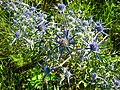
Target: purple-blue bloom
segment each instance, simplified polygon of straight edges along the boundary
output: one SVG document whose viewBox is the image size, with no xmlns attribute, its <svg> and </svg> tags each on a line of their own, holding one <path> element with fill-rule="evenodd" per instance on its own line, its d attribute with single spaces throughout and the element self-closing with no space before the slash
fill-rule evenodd
<svg viewBox="0 0 120 90">
<path fill-rule="evenodd" d="M 14 2 L 10 2 L 9 4 L 10 6 L 14 6 L 15 5 Z"/>
<path fill-rule="evenodd" d="M 24 16 L 27 18 L 33 15 L 30 14 L 32 13 L 26 12 L 28 13 L 24 13 Z"/>
<path fill-rule="evenodd" d="M 45 72 L 45 75 L 44 75 L 42 80 L 44 81 L 44 78 L 48 75 L 50 75 L 50 72 L 53 70 L 55 70 L 59 68 L 61 66 L 57 66 L 53 68 L 51 68 L 49 67 L 47 62 L 46 61 L 46 66 L 41 65 L 38 61 L 38 65 L 42 67 L 44 72 Z M 51 77 L 50 78 L 51 80 Z"/>
<path fill-rule="evenodd" d="M 39 24 L 37 25 L 38 33 L 38 40 L 40 40 L 40 37 L 44 35 L 43 34 L 46 32 L 46 28 L 47 28 L 45 24 Z"/>
<path fill-rule="evenodd" d="M 62 11 L 66 9 L 66 6 L 63 4 L 59 4 L 58 7 L 58 9 Z"/>
<path fill-rule="evenodd" d="M 20 28 L 18 28 L 18 31 L 15 31 L 11 29 L 10 30 L 14 33 L 15 37 L 13 41 L 12 40 L 12 45 L 18 38 L 19 40 L 22 36 L 22 32 L 21 34 Z"/>
<path fill-rule="evenodd" d="M 109 28 L 105 28 L 103 27 L 101 22 L 96 22 L 95 24 L 95 28 L 96 32 L 98 32 L 102 34 L 103 35 L 104 34 L 105 35 L 109 35 L 103 31 L 108 30 L 109 30 Z"/>
<path fill-rule="evenodd" d="M 61 84 L 64 79 L 67 79 L 68 81 L 69 86 L 70 84 L 70 79 L 71 77 L 77 75 L 75 74 L 71 74 L 69 69 L 68 71 L 68 68 L 63 67 L 62 70 L 64 77 L 61 79 L 60 84 Z"/>
<path fill-rule="evenodd" d="M 120 80 L 118 79 L 113 78 L 113 84 L 115 85 L 116 89 L 120 88 Z"/>
<path fill-rule="evenodd" d="M 29 10 L 34 11 L 40 10 L 41 9 L 37 9 L 37 8 L 39 4 L 39 2 L 34 8 L 33 4 L 33 2 L 31 7 L 29 7 Z"/>
<path fill-rule="evenodd" d="M 74 44 L 72 41 L 75 36 L 74 34 L 70 39 L 69 35 L 70 31 L 68 30 L 66 30 L 64 34 L 64 37 L 61 37 L 56 34 L 59 40 L 57 42 L 59 46 L 56 47 L 59 47 L 60 53 L 59 60 L 62 56 L 62 54 L 65 49 L 66 49 L 69 55 L 71 55 L 72 58 L 72 56 L 69 48 L 70 44 Z"/>
<path fill-rule="evenodd" d="M 74 15 L 74 11 L 72 10 L 69 11 L 70 15 Z"/>
<path fill-rule="evenodd" d="M 84 40 L 84 44 L 88 46 L 88 48 L 84 48 L 81 50 L 89 50 L 87 54 L 83 55 L 86 57 L 88 57 L 91 52 L 93 52 L 98 60 L 101 62 L 102 62 L 102 61 L 98 55 L 99 54 L 99 50 L 104 49 L 99 47 L 104 43 L 107 36 L 103 38 L 105 39 L 101 40 L 98 44 L 98 34 L 95 34 L 97 35 L 93 38 L 94 39 L 89 42 L 85 39 Z"/>
<path fill-rule="evenodd" d="M 45 24 L 38 24 L 37 27 L 39 32 L 44 33 L 46 29 L 46 28 Z"/>
<path fill-rule="evenodd" d="M 92 73 L 91 77 L 94 79 L 98 76 L 97 75 L 96 73 Z"/>
<path fill-rule="evenodd" d="M 92 73 L 91 77 L 94 79 L 99 79 L 103 81 L 104 81 L 104 83 L 108 85 L 108 82 L 104 79 L 99 76 L 95 73 Z"/>
</svg>

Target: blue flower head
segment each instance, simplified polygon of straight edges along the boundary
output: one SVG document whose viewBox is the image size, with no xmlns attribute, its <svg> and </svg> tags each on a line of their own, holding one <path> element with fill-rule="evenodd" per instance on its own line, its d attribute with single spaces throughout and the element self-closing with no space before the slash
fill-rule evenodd
<svg viewBox="0 0 120 90">
<path fill-rule="evenodd" d="M 69 55 L 71 55 L 71 57 L 72 57 L 71 53 L 69 49 L 70 44 L 74 44 L 72 41 L 75 36 L 74 34 L 70 39 L 69 34 L 70 33 L 69 30 L 66 30 L 64 34 L 64 37 L 61 37 L 56 34 L 59 40 L 57 42 L 59 46 L 58 46 L 60 50 L 60 55 L 59 59 L 60 59 L 64 50 L 66 49 Z"/>
<path fill-rule="evenodd" d="M 92 51 L 93 52 L 98 50 L 99 48 L 97 43 L 95 42 L 94 42 L 89 45 L 90 47 L 90 51 Z"/>
<path fill-rule="evenodd" d="M 9 3 L 10 6 L 14 6 L 15 4 L 12 2 Z"/>
<path fill-rule="evenodd" d="M 103 27 L 101 22 L 96 22 L 95 25 L 95 30 L 100 33 L 102 34 L 109 35 L 103 31 L 108 30 L 109 30 L 109 28 L 105 28 Z"/>
<path fill-rule="evenodd" d="M 39 41 L 41 39 L 41 35 L 42 37 L 46 31 L 47 33 L 45 24 L 38 24 L 37 27 L 38 31 L 37 35 L 38 33 L 38 39 Z"/>
<path fill-rule="evenodd" d="M 14 5 L 19 5 L 20 4 L 20 0 L 18 0 L 14 2 L 16 4 Z"/>
<path fill-rule="evenodd" d="M 85 26 L 89 26 L 89 24 L 88 20 L 83 20 L 82 24 L 80 25 L 84 27 Z"/>
<path fill-rule="evenodd" d="M 39 3 L 35 6 L 33 6 L 33 2 L 31 7 L 29 7 L 29 10 L 34 11 L 40 10 L 38 9 L 37 8 L 39 4 Z"/>
<path fill-rule="evenodd" d="M 113 79 L 113 84 L 117 87 L 115 88 L 119 88 L 120 86 L 120 80 L 118 80 L 114 78 Z"/>
<path fill-rule="evenodd" d="M 45 14 L 41 12 L 40 13 L 39 11 L 38 16 L 41 20 L 44 20 Z"/>
<path fill-rule="evenodd" d="M 66 6 L 63 4 L 59 4 L 58 7 L 58 9 L 62 11 L 65 10 L 66 10 Z"/>
<path fill-rule="evenodd" d="M 49 74 L 51 70 L 51 69 L 46 62 L 47 65 L 45 66 L 41 65 L 38 61 L 38 65 L 42 67 L 44 72 L 46 73 L 44 74 Z"/>
<path fill-rule="evenodd" d="M 99 76 L 95 73 L 92 73 L 91 77 L 94 79 L 99 79 L 103 81 L 104 81 L 105 84 L 108 85 L 108 82 L 104 79 Z"/>
<path fill-rule="evenodd" d="M 18 20 L 13 20 L 13 23 L 14 25 L 18 23 Z"/>
<path fill-rule="evenodd" d="M 31 7 L 30 10 L 33 11 L 37 9 L 35 7 Z"/>
<path fill-rule="evenodd" d="M 47 74 L 49 74 L 51 70 L 48 66 L 45 66 L 44 68 L 44 72 Z"/>
<path fill-rule="evenodd" d="M 92 73 L 91 77 L 94 79 L 98 76 L 97 75 L 96 73 Z"/>
<path fill-rule="evenodd" d="M 70 15 L 74 15 L 74 11 L 72 10 L 69 11 Z"/>
<path fill-rule="evenodd" d="M 97 75 L 97 73 L 93 72 L 95 73 L 92 73 L 91 77 L 94 79 L 98 79 L 106 81 L 104 79 Z"/>
<path fill-rule="evenodd" d="M 19 32 L 21 31 L 18 31 L 14 33 L 17 39 L 18 38 L 19 38 L 21 33 Z"/>
<path fill-rule="evenodd" d="M 61 84 L 64 79 L 67 79 L 68 81 L 69 86 L 70 84 L 70 78 L 73 76 L 75 76 L 75 74 L 71 74 L 70 70 L 68 70 L 68 68 L 63 67 L 62 70 L 64 77 L 61 79 L 60 84 Z"/>
<path fill-rule="evenodd" d="M 26 12 L 28 13 L 24 13 L 24 16 L 27 18 L 33 15 L 30 14 L 32 13 Z"/>
<path fill-rule="evenodd" d="M 21 39 L 22 35 L 21 30 L 20 32 L 20 28 L 18 28 L 18 31 L 15 31 L 11 29 L 10 30 L 14 33 L 15 37 L 13 41 L 12 40 L 12 45 L 18 38 L 18 40 Z"/>
<path fill-rule="evenodd" d="M 45 32 L 46 28 L 45 24 L 38 24 L 38 26 L 37 26 L 39 31 L 41 32 Z"/>
<path fill-rule="evenodd" d="M 68 40 L 66 38 L 62 38 L 58 41 L 61 47 L 67 47 L 69 44 Z"/>
<path fill-rule="evenodd" d="M 50 75 L 50 72 L 53 70 L 55 70 L 59 68 L 61 66 L 57 66 L 53 68 L 51 68 L 49 67 L 47 62 L 46 61 L 46 66 L 41 65 L 38 61 L 38 65 L 42 67 L 45 74 L 42 79 L 44 82 L 44 78 L 48 75 Z M 51 78 L 51 77 L 50 76 L 50 78 Z"/>
<path fill-rule="evenodd" d="M 102 61 L 98 55 L 99 54 L 99 50 L 104 49 L 99 47 L 104 43 L 107 36 L 103 38 L 105 39 L 101 40 L 98 44 L 98 34 L 96 34 L 94 38 L 92 38 L 94 39 L 89 42 L 88 41 L 84 39 L 84 44 L 88 46 L 88 48 L 84 48 L 81 50 L 89 50 L 87 54 L 85 54 L 85 57 L 88 57 L 91 52 L 93 52 L 98 60 L 101 62 L 102 62 Z"/>
</svg>

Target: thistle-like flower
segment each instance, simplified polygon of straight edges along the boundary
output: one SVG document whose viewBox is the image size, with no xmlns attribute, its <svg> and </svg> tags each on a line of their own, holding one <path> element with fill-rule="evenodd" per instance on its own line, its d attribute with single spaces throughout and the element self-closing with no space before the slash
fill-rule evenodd
<svg viewBox="0 0 120 90">
<path fill-rule="evenodd" d="M 92 73 L 91 77 L 94 79 L 98 78 L 98 77 L 96 73 Z"/>
<path fill-rule="evenodd" d="M 24 37 L 22 38 L 27 42 L 27 46 L 30 46 L 31 50 L 35 49 L 34 48 L 34 43 L 33 39 L 28 39 Z"/>
<path fill-rule="evenodd" d="M 49 67 L 47 62 L 46 61 L 46 66 L 41 65 L 38 61 L 38 65 L 42 67 L 45 74 L 42 79 L 43 82 L 44 80 L 47 75 L 50 76 L 50 72 L 53 70 L 55 70 L 59 68 L 61 66 L 57 66 L 53 68 L 51 68 Z M 50 79 L 51 81 L 51 76 Z"/>
<path fill-rule="evenodd" d="M 14 41 L 13 39 L 11 46 L 17 39 L 20 40 L 22 36 L 21 30 L 20 32 L 20 28 L 18 28 L 18 31 L 13 31 L 15 30 L 10 29 L 14 34 L 15 36 Z"/>
<path fill-rule="evenodd" d="M 58 7 L 58 9 L 62 11 L 65 10 L 66 10 L 66 8 L 65 4 L 59 4 Z"/>
<path fill-rule="evenodd" d="M 58 9 L 61 15 L 62 14 L 63 14 L 66 9 L 66 5 L 62 3 L 57 6 L 55 4 L 56 9 Z"/>
<path fill-rule="evenodd" d="M 92 73 L 91 77 L 94 79 L 98 79 L 97 78 L 102 80 L 103 79 L 96 74 L 97 73 Z"/>
<path fill-rule="evenodd" d="M 90 53 L 93 52 L 98 60 L 101 62 L 102 62 L 102 61 L 98 55 L 99 54 L 99 50 L 100 50 L 104 49 L 99 47 L 107 40 L 105 40 L 107 36 L 104 37 L 103 40 L 101 40 L 98 44 L 98 38 L 97 40 L 98 34 L 93 38 L 94 39 L 89 42 L 88 41 L 84 39 L 84 44 L 88 46 L 88 48 L 84 48 L 81 50 L 89 50 L 87 54 L 86 54 L 82 56 L 88 58 Z"/>
<path fill-rule="evenodd" d="M 57 42 L 59 46 L 58 45 L 60 52 L 59 60 L 62 56 L 62 54 L 65 49 L 66 49 L 69 55 L 71 55 L 72 58 L 72 56 L 70 50 L 69 51 L 70 44 L 74 44 L 74 42 L 72 42 L 72 41 L 75 36 L 74 34 L 70 39 L 69 36 L 70 31 L 68 30 L 66 30 L 64 34 L 66 36 L 62 37 L 61 37 L 56 34 L 59 40 Z"/>
<path fill-rule="evenodd" d="M 94 79 L 99 79 L 105 82 L 105 84 L 109 85 L 108 84 L 108 82 L 104 79 L 99 76 L 95 73 L 92 73 L 91 77 Z"/>
<path fill-rule="evenodd" d="M 10 6 L 14 6 L 15 5 L 14 2 L 10 2 L 9 5 Z"/>
<path fill-rule="evenodd" d="M 38 3 L 35 7 L 33 4 L 33 2 L 31 7 L 29 7 L 29 10 L 34 12 L 38 10 L 41 10 L 36 8 L 38 7 L 40 3 Z"/>
<path fill-rule="evenodd" d="M 95 31 L 101 33 L 103 35 L 104 34 L 105 35 L 109 35 L 103 31 L 108 30 L 109 30 L 109 28 L 105 28 L 103 27 L 101 22 L 95 22 Z"/>
<path fill-rule="evenodd" d="M 45 24 L 38 24 L 37 27 L 39 32 L 43 35 L 46 30 L 46 28 Z"/>
<path fill-rule="evenodd" d="M 36 27 L 37 27 L 38 34 L 37 32 L 38 38 L 39 41 L 41 38 L 41 36 L 43 36 L 45 32 L 48 33 L 46 30 L 47 30 L 47 24 L 43 23 L 39 23 L 39 25 L 38 23 Z"/>
<path fill-rule="evenodd" d="M 119 88 L 120 88 L 120 80 L 113 78 L 113 82 L 112 82 L 115 86 L 116 90 Z"/>
<path fill-rule="evenodd" d="M 75 74 L 71 74 L 70 71 L 69 69 L 68 71 L 68 68 L 63 67 L 62 70 L 64 77 L 61 79 L 60 84 L 61 84 L 64 79 L 67 79 L 69 86 L 70 84 L 70 78 L 73 76 L 75 76 Z"/>
</svg>

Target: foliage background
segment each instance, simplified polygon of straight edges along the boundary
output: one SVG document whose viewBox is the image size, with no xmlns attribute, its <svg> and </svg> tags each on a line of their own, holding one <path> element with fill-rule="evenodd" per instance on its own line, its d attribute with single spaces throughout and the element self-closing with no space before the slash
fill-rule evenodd
<svg viewBox="0 0 120 90">
<path fill-rule="evenodd" d="M 85 78 L 85 73 L 84 71 L 77 74 L 79 74 L 84 75 L 79 80 L 75 79 L 70 83 L 73 84 L 69 87 L 66 82 L 61 88 L 59 85 L 60 84 L 53 81 L 54 82 L 45 82 L 41 83 L 39 79 L 42 78 L 43 74 L 40 74 L 41 68 L 38 66 L 37 61 L 42 58 L 43 55 L 35 55 L 34 52 L 27 50 L 24 46 L 23 48 L 21 43 L 19 42 L 13 46 L 10 46 L 11 40 L 9 36 L 13 35 L 9 29 L 10 25 L 9 23 L 10 21 L 10 17 L 9 13 L 4 10 L 2 5 L 0 5 L 0 82 L 1 80 L 0 85 L 1 90 L 19 90 L 24 89 L 28 90 L 37 89 L 35 90 L 42 88 L 40 89 L 47 90 L 47 89 L 54 90 L 52 89 L 58 90 L 59 88 L 64 90 L 65 89 L 67 90 L 68 88 L 71 89 L 75 88 L 76 89 L 82 89 L 80 90 L 86 89 L 90 90 L 89 89 L 93 90 L 97 86 L 89 86 L 89 85 L 87 81 L 88 80 L 82 79 Z M 107 61 L 102 65 L 107 67 L 109 66 L 108 63 L 112 64 L 113 62 L 115 65 L 116 70 L 112 71 L 108 68 L 106 70 L 100 71 L 103 72 L 98 74 L 103 76 L 106 71 L 110 72 L 111 76 L 114 74 L 120 79 L 120 30 L 120 2 L 117 0 L 73 0 L 75 1 L 69 0 L 63 0 L 64 5 L 65 4 L 69 4 L 69 7 L 76 11 L 80 9 L 81 10 L 83 11 L 84 17 L 84 18 L 88 18 L 90 16 L 94 16 L 94 20 L 96 21 L 100 19 L 104 22 L 107 27 L 111 28 L 112 29 L 108 32 L 110 36 L 109 41 L 106 45 L 108 49 L 104 51 L 105 55 L 101 57 L 103 58 Z M 61 2 L 58 0 L 24 0 L 24 2 L 29 4 L 32 5 L 31 3 L 37 4 L 39 1 L 41 5 L 41 8 L 49 13 L 51 13 L 50 8 L 52 8 L 55 6 L 52 4 L 57 4 Z M 91 68 L 99 68 L 99 66 L 97 62 L 90 64 L 92 66 L 84 67 L 83 71 L 84 70 L 88 70 Z M 87 66 L 87 63 L 84 63 L 84 66 Z M 52 78 L 56 78 L 54 76 L 54 74 Z M 79 81 L 82 81 L 78 83 L 75 83 Z M 81 68 L 78 70 L 82 71 Z M 72 1 L 71 5 L 69 3 Z M 45 52 L 41 53 L 44 54 L 44 53 Z"/>
</svg>

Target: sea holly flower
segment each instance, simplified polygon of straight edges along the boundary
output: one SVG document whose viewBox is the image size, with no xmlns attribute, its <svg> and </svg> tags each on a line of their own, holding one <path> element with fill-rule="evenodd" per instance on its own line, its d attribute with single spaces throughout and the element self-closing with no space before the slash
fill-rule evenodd
<svg viewBox="0 0 120 90">
<path fill-rule="evenodd" d="M 33 39 L 28 39 L 24 37 L 22 38 L 27 42 L 27 46 L 30 46 L 31 50 L 35 49 L 34 48 L 34 43 Z"/>
<path fill-rule="evenodd" d="M 38 3 L 35 7 L 33 4 L 33 2 L 31 7 L 29 7 L 29 10 L 34 12 L 38 10 L 41 10 L 36 8 L 38 7 L 40 3 Z"/>
<path fill-rule="evenodd" d="M 18 20 L 14 20 L 13 18 L 13 22 L 14 26 L 16 24 L 18 24 Z"/>
<path fill-rule="evenodd" d="M 70 46 L 70 44 L 74 44 L 72 41 L 75 36 L 74 34 L 70 39 L 69 35 L 70 31 L 68 30 L 66 30 L 64 34 L 66 36 L 62 37 L 61 37 L 56 34 L 58 39 L 57 43 L 58 43 L 59 46 L 56 46 L 59 48 L 60 52 L 59 61 L 62 56 L 63 51 L 66 49 L 69 55 L 71 55 L 72 58 L 72 56 L 69 48 Z"/>
<path fill-rule="evenodd" d="M 36 27 L 37 29 L 38 34 L 37 32 L 38 38 L 38 40 L 42 39 L 40 37 L 44 35 L 45 32 L 48 33 L 47 30 L 47 24 L 45 23 L 39 23 L 39 25 L 38 23 Z"/>
<path fill-rule="evenodd" d="M 45 17 L 46 19 L 47 17 L 47 15 L 45 13 L 41 12 L 37 12 L 37 21 L 47 22 L 46 21 Z M 37 22 L 36 22 L 37 24 L 39 23 Z"/>
<path fill-rule="evenodd" d="M 38 16 L 42 18 L 44 18 L 44 13 L 40 12 L 38 12 Z"/>
<path fill-rule="evenodd" d="M 69 10 L 70 15 L 74 15 L 74 11 L 73 10 Z"/>
<path fill-rule="evenodd" d="M 10 6 L 14 6 L 15 5 L 14 2 L 10 2 L 9 5 Z"/>
<path fill-rule="evenodd" d="M 56 9 L 58 9 L 61 15 L 62 14 L 63 14 L 66 9 L 66 5 L 62 3 L 56 6 L 55 4 Z"/>
<path fill-rule="evenodd" d="M 109 30 L 109 28 L 105 28 L 101 25 L 104 23 L 99 22 L 95 22 L 95 28 L 96 32 L 98 32 L 102 34 L 103 35 L 104 34 L 105 35 L 109 35 L 103 31 L 108 30 Z"/>
<path fill-rule="evenodd" d="M 108 85 L 108 82 L 104 79 L 100 77 L 95 73 L 91 73 L 93 74 L 91 76 L 94 80 L 99 79 L 103 81 Z"/>
<path fill-rule="evenodd" d="M 75 74 L 71 74 L 70 70 L 67 70 L 69 69 L 64 67 L 62 68 L 63 76 L 65 76 L 61 79 L 60 84 L 62 84 L 62 81 L 65 79 L 67 79 L 69 86 L 70 84 L 70 78 L 73 76 L 75 76 Z"/>
<path fill-rule="evenodd" d="M 71 58 L 69 58 L 67 59 L 57 66 L 52 68 L 51 69 L 48 65 L 48 62 L 46 60 L 46 66 L 41 65 L 38 61 L 38 65 L 42 67 L 45 74 L 42 80 L 44 80 L 44 79 L 48 74 L 50 77 L 50 72 L 53 70 L 57 70 L 59 68 L 63 66 L 63 64 L 64 64 Z"/>
<path fill-rule="evenodd" d="M 18 10 L 17 9 L 17 8 L 14 2 L 10 1 L 12 2 L 8 2 L 8 4 L 9 12 L 14 11 Z M 5 7 L 6 9 L 8 8 L 6 7 Z"/>
<path fill-rule="evenodd" d="M 43 82 L 44 80 L 47 75 L 50 76 L 50 72 L 53 70 L 55 70 L 59 68 L 61 66 L 57 66 L 53 68 L 51 68 L 49 67 L 47 62 L 46 61 L 46 66 L 41 65 L 38 61 L 38 65 L 42 67 L 45 74 L 42 79 Z M 51 77 L 50 78 L 51 80 Z"/>
<path fill-rule="evenodd" d="M 103 78 L 99 77 L 96 73 L 92 73 L 91 77 L 94 79 L 98 79 L 96 78 L 101 79 Z"/>
<path fill-rule="evenodd" d="M 97 75 L 96 73 L 92 73 L 91 77 L 94 79 L 96 79 Z"/>
<path fill-rule="evenodd" d="M 99 50 L 100 50 L 104 49 L 99 47 L 104 43 L 107 36 L 104 37 L 103 40 L 101 40 L 98 44 L 98 34 L 93 38 L 94 39 L 89 42 L 88 41 L 84 39 L 84 44 L 88 46 L 88 48 L 84 48 L 81 50 L 89 50 L 87 54 L 83 55 L 83 57 L 87 57 L 88 58 L 90 53 L 93 52 L 98 60 L 101 62 L 102 62 L 102 61 L 99 56 L 98 53 L 99 55 Z"/>
<path fill-rule="evenodd" d="M 13 39 L 11 46 L 17 39 L 20 40 L 22 36 L 21 30 L 20 32 L 20 28 L 18 28 L 18 31 L 13 31 L 15 30 L 10 29 L 14 34 L 15 36 L 14 41 Z"/>
<path fill-rule="evenodd" d="M 87 20 L 83 20 L 81 24 L 81 26 L 86 27 L 84 26 L 89 26 L 89 21 Z"/>
<path fill-rule="evenodd" d="M 113 78 L 113 82 L 112 80 L 113 86 L 114 84 L 116 89 L 120 88 L 120 80 Z"/>
<path fill-rule="evenodd" d="M 14 5 L 18 6 L 23 3 L 19 1 L 21 0 L 13 1 L 14 0 L 10 0 L 10 1 L 9 5 L 10 4 L 14 3 Z M 8 2 L 9 2 L 9 1 L 8 0 Z"/>
<path fill-rule="evenodd" d="M 30 12 L 27 12 L 22 15 L 26 17 L 24 18 L 28 18 L 32 16 Z"/>
<path fill-rule="evenodd" d="M 38 31 L 42 34 L 46 31 L 46 27 L 45 24 L 38 24 L 37 27 Z"/>
<path fill-rule="evenodd" d="M 65 4 L 60 4 L 57 6 L 59 10 L 64 11 L 62 10 L 66 10 L 66 8 Z"/>
</svg>

